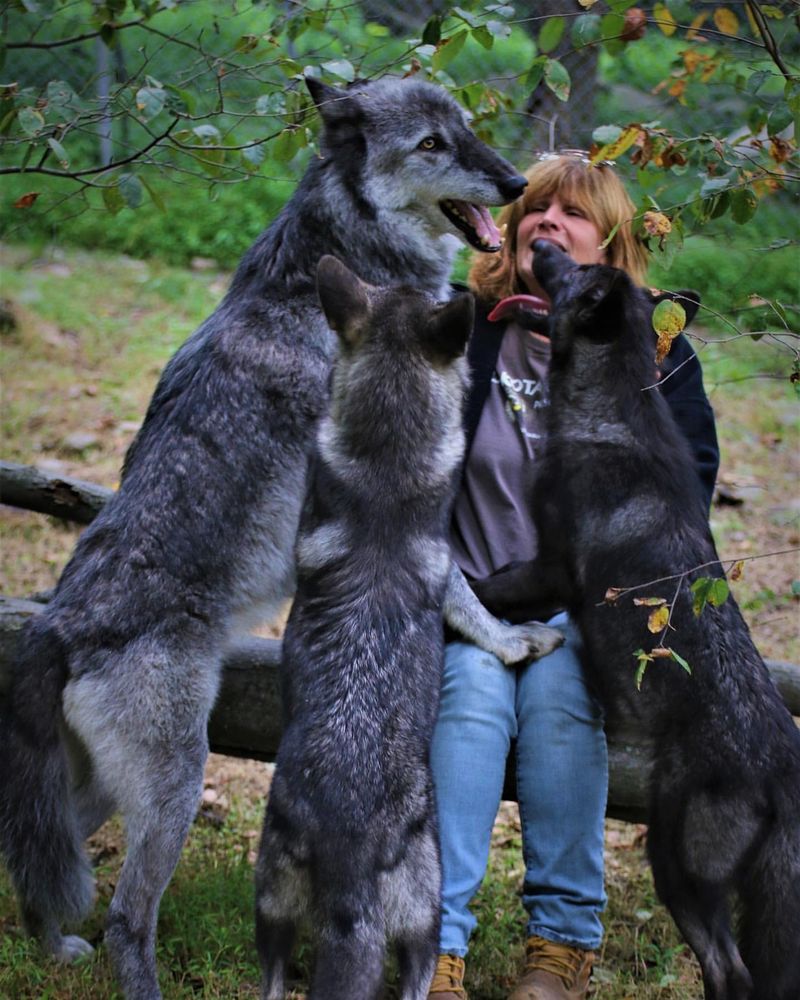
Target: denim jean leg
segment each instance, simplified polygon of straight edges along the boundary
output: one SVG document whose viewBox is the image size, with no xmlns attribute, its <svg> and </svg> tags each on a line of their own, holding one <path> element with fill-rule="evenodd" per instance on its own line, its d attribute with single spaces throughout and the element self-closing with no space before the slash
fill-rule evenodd
<svg viewBox="0 0 800 1000">
<path fill-rule="evenodd" d="M 580 640 L 574 624 L 562 613 L 549 622 L 567 632 L 567 642 L 552 654 L 526 666 L 518 675 L 517 694 L 518 732 L 516 770 L 526 868 L 522 899 L 529 916 L 528 933 L 587 949 L 596 949 L 602 941 L 601 913 L 605 905 L 603 861 L 604 821 L 608 782 L 608 761 L 601 706 L 587 688 L 580 660 Z"/>
<path fill-rule="evenodd" d="M 464 956 L 476 921 L 469 909 L 469 903 L 479 888 L 486 869 L 492 829 L 502 793 L 506 762 L 511 740 L 516 731 L 514 711 L 515 674 L 491 654 L 463 642 L 453 642 L 446 647 L 441 702 L 431 750 L 431 761 L 438 806 L 443 879 L 440 952 Z"/>
</svg>

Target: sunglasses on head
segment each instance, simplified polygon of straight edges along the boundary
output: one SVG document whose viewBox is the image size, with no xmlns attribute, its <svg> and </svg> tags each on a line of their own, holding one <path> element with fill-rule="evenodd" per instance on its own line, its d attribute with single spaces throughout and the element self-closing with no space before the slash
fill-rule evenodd
<svg viewBox="0 0 800 1000">
<path fill-rule="evenodd" d="M 597 167 L 607 166 L 608 167 L 616 167 L 616 162 L 611 160 L 603 160 L 593 163 L 590 153 L 586 150 L 567 148 L 541 152 L 536 154 L 536 160 L 540 162 L 545 161 L 555 160 L 563 157 L 576 159 L 585 164 Z"/>
</svg>

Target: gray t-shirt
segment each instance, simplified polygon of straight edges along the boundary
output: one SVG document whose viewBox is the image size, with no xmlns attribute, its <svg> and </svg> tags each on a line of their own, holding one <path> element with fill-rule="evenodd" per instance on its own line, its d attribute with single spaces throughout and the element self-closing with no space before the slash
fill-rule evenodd
<svg viewBox="0 0 800 1000">
<path fill-rule="evenodd" d="M 511 561 L 534 558 L 537 548 L 531 510 L 531 501 L 536 457 L 543 443 L 544 427 L 544 409 L 549 403 L 547 376 L 550 358 L 550 340 L 511 322 L 504 333 L 495 371 L 466 465 L 461 489 L 454 506 L 451 530 L 451 546 L 455 560 L 469 579 L 484 579 Z"/>
</svg>

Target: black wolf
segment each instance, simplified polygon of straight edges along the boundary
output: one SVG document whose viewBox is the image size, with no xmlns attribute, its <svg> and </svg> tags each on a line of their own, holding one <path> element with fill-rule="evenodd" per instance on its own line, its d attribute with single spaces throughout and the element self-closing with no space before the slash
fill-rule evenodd
<svg viewBox="0 0 800 1000">
<path fill-rule="evenodd" d="M 647 336 L 654 301 L 622 272 L 606 266 L 577 266 L 553 245 L 536 242 L 535 274 L 552 301 L 549 435 L 534 512 L 542 552 L 533 563 L 520 564 L 476 589 L 483 602 L 500 614 L 522 593 L 529 604 L 537 591 L 559 598 L 579 623 L 586 649 L 588 665 L 610 712 L 635 711 L 643 717 L 655 741 L 650 796 L 648 849 L 657 891 L 700 961 L 707 1000 L 798 1000 L 800 990 L 800 734 L 772 682 L 733 598 L 695 615 L 690 584 L 700 576 L 722 576 L 690 454 L 664 400 L 653 388 L 655 364 Z M 661 641 L 645 629 L 642 611 L 626 599 L 603 603 L 608 585 L 637 585 L 661 580 L 636 594 L 674 598 L 668 644 L 690 665 L 691 675 L 667 658 L 649 665 L 638 697 L 633 681 L 635 650 L 649 651 Z M 731 903 L 739 913 L 737 939 L 732 932 Z"/>
<path fill-rule="evenodd" d="M 334 258 L 325 257 L 319 265 L 319 293 L 330 324 L 343 339 L 334 377 L 331 412 L 320 426 L 315 470 L 297 541 L 298 590 L 285 633 L 283 673 L 286 724 L 270 794 L 257 869 L 257 939 L 264 974 L 262 998 L 274 1000 L 284 997 L 284 974 L 297 922 L 310 918 L 318 949 L 310 997 L 327 1000 L 372 1000 L 381 993 L 386 938 L 396 941 L 400 964 L 400 994 L 403 1000 L 423 1000 L 433 972 L 438 947 L 440 870 L 435 810 L 428 755 L 438 704 L 443 652 L 442 615 L 449 574 L 448 520 L 463 452 L 462 403 L 467 381 L 465 351 L 473 314 L 473 297 L 462 293 L 443 306 L 421 291 L 367 287 Z"/>
<path fill-rule="evenodd" d="M 80 937 L 62 936 L 61 923 L 80 921 L 90 908 L 93 886 L 82 840 L 116 808 L 125 816 L 128 854 L 109 909 L 106 941 L 126 998 L 160 998 L 154 961 L 157 910 L 199 802 L 207 746 L 206 723 L 218 689 L 222 651 L 231 632 L 254 613 L 268 618 L 295 589 L 293 545 L 317 421 L 327 407 L 335 339 L 319 306 L 314 283 L 316 263 L 325 252 L 339 254 L 370 282 L 409 284 L 444 298 L 458 238 L 484 250 L 499 249 L 500 237 L 485 206 L 506 203 L 520 195 L 526 180 L 470 133 L 462 109 L 443 89 L 421 81 L 386 79 L 341 90 L 307 81 L 324 121 L 323 155 L 313 160 L 290 202 L 245 255 L 222 303 L 168 363 L 153 396 L 143 425 L 126 457 L 120 491 L 82 536 L 48 607 L 27 630 L 13 688 L 0 717 L 0 844 L 19 896 L 26 926 L 53 956 L 67 960 L 92 949 Z"/>
</svg>

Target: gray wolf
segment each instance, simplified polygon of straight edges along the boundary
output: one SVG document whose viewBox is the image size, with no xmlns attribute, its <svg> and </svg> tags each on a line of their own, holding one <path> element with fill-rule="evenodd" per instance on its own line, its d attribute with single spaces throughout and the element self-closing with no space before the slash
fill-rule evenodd
<svg viewBox="0 0 800 1000">
<path fill-rule="evenodd" d="M 473 297 L 462 293 L 443 305 L 422 291 L 367 286 L 334 257 L 321 258 L 318 275 L 319 295 L 328 320 L 343 341 L 334 371 L 330 414 L 321 422 L 313 474 L 297 538 L 298 589 L 284 635 L 282 676 L 286 722 L 269 797 L 257 868 L 256 938 L 263 972 L 263 1000 L 283 998 L 286 967 L 298 923 L 307 918 L 314 929 L 317 951 L 310 997 L 328 1000 L 371 1000 L 381 993 L 386 939 L 397 944 L 402 1000 L 425 998 L 438 952 L 440 873 L 436 817 L 428 755 L 438 704 L 444 643 L 442 618 L 452 577 L 448 540 L 449 517 L 463 455 L 462 404 L 467 382 L 466 346 L 474 314 Z M 540 626 L 541 653 L 549 652 L 563 637 Z"/>
<path fill-rule="evenodd" d="M 518 593 L 553 592 L 570 609 L 582 632 L 589 668 L 609 713 L 636 712 L 653 735 L 653 764 L 650 786 L 648 850 L 657 892 L 701 963 L 706 1000 L 796 1000 L 800 995 L 800 734 L 769 676 L 734 599 L 694 614 L 691 583 L 700 576 L 722 576 L 690 455 L 663 399 L 654 389 L 654 352 L 646 337 L 654 301 L 622 272 L 605 266 L 579 267 L 553 245 L 536 241 L 534 272 L 552 300 L 549 437 L 534 512 L 542 553 L 533 563 L 520 564 L 475 589 L 483 602 L 500 614 Z M 690 674 L 670 659 L 658 659 L 647 668 L 638 696 L 634 684 L 634 653 L 662 645 L 630 598 L 604 603 L 608 586 L 637 586 L 636 597 L 669 597 L 672 606 L 668 645 L 690 665 Z M 686 312 L 696 311 L 696 302 L 684 292 Z M 735 935 L 730 906 L 739 914 Z"/>
<path fill-rule="evenodd" d="M 0 728 L 0 845 L 17 891 L 25 925 L 53 956 L 66 961 L 92 949 L 80 937 L 62 934 L 62 925 L 80 922 L 90 908 L 94 886 L 82 842 L 114 809 L 123 813 L 127 836 L 127 857 L 109 909 L 105 940 L 126 998 L 148 1000 L 160 997 L 154 958 L 157 911 L 198 805 L 207 750 L 206 722 L 219 684 L 221 654 L 231 632 L 254 617 L 269 618 L 295 590 L 293 546 L 317 421 L 327 407 L 334 340 L 315 293 L 315 265 L 323 253 L 337 253 L 372 283 L 405 283 L 444 298 L 458 239 L 484 250 L 498 249 L 500 238 L 485 207 L 517 198 L 526 180 L 470 132 L 463 111 L 445 90 L 422 81 L 385 78 L 339 90 L 310 79 L 307 84 L 323 118 L 322 157 L 314 158 L 289 203 L 244 256 L 224 300 L 167 364 L 125 463 L 119 492 L 82 536 L 46 610 L 26 631 L 11 693 L 3 702 Z"/>
</svg>

